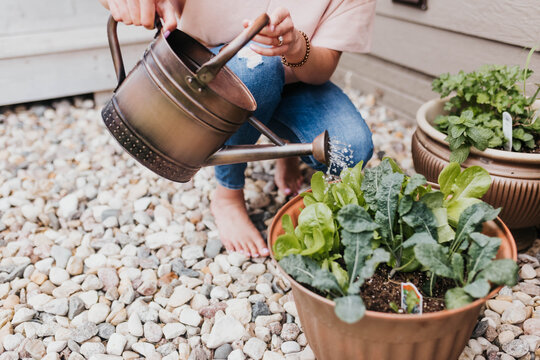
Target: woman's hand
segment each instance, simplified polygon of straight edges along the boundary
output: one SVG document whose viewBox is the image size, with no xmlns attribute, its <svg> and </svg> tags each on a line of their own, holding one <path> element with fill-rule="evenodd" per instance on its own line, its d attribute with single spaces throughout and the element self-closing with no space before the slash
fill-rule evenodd
<svg viewBox="0 0 540 360">
<path fill-rule="evenodd" d="M 279 56 L 284 55 L 288 61 L 293 63 L 301 61 L 305 55 L 306 47 L 305 41 L 303 37 L 295 27 L 289 11 L 282 7 L 278 7 L 270 16 L 270 22 L 258 35 L 253 38 L 255 42 L 266 45 L 270 45 L 272 47 L 265 47 L 254 44 L 250 45 L 251 49 L 257 53 L 264 56 Z M 245 20 L 243 24 L 245 28 L 249 27 L 250 21 Z"/>
<path fill-rule="evenodd" d="M 163 20 L 163 32 L 175 30 L 177 25 L 176 14 L 176 9 L 173 3 L 176 0 L 99 0 L 103 6 L 110 10 L 111 14 L 116 21 L 125 23 L 127 25 L 133 24 L 139 26 L 143 26 L 149 29 L 154 28 L 154 20 L 156 12 Z"/>
</svg>

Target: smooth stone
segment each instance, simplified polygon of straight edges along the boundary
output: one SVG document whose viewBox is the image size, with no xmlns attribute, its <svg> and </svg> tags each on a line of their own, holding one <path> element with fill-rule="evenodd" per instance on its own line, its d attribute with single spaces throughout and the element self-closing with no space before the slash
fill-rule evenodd
<svg viewBox="0 0 540 360">
<path fill-rule="evenodd" d="M 252 308 L 251 304 L 248 299 L 231 299 L 226 302 L 227 306 L 225 313 L 234 317 L 238 320 L 244 325 L 248 324 L 251 320 L 252 316 Z"/>
<path fill-rule="evenodd" d="M 223 344 L 214 351 L 214 356 L 213 358 L 217 360 L 226 360 L 229 355 L 233 350 L 232 346 L 229 344 Z"/>
<path fill-rule="evenodd" d="M 210 297 L 213 299 L 222 300 L 228 299 L 230 297 L 229 292 L 227 288 L 222 286 L 217 286 L 213 288 L 210 293 Z"/>
<path fill-rule="evenodd" d="M 296 339 L 300 333 L 300 330 L 298 326 L 294 323 L 287 323 L 283 325 L 280 337 L 285 341 L 291 341 L 296 340 Z"/>
<path fill-rule="evenodd" d="M 222 345 L 226 343 L 231 343 L 238 340 L 242 338 L 245 332 L 244 326 L 238 320 L 233 317 L 228 315 L 224 315 L 215 321 L 215 323 L 208 337 L 207 346 L 208 348 L 213 349 L 217 348 Z"/>
<path fill-rule="evenodd" d="M 132 349 L 147 358 L 150 358 L 156 351 L 154 345 L 149 343 L 143 342 L 137 342 L 132 345 Z"/>
<path fill-rule="evenodd" d="M 161 327 L 157 324 L 153 322 L 146 322 L 144 325 L 144 338 L 151 343 L 156 343 L 160 341 L 158 340 L 161 340 L 163 334 L 162 333 Z"/>
<path fill-rule="evenodd" d="M 533 266 L 530 265 L 530 264 L 526 264 L 522 266 L 519 272 L 519 276 L 523 279 L 532 279 L 536 278 L 536 271 Z"/>
<path fill-rule="evenodd" d="M 28 308 L 23 307 L 18 309 L 13 316 L 11 323 L 14 327 L 15 326 L 24 322 L 30 321 L 34 316 L 36 313 L 36 311 Z"/>
<path fill-rule="evenodd" d="M 512 306 L 512 302 L 508 301 L 500 300 L 491 299 L 493 300 L 488 300 L 486 303 L 489 309 L 490 309 L 498 313 L 498 314 L 502 314 L 505 310 L 511 306 Z"/>
<path fill-rule="evenodd" d="M 54 299 L 47 303 L 43 305 L 43 311 L 44 311 L 51 314 L 63 316 L 67 314 L 69 308 L 68 304 L 68 300 L 65 298 L 61 298 L 63 299 Z"/>
<path fill-rule="evenodd" d="M 70 250 L 60 246 L 56 245 L 54 245 L 51 249 L 51 256 L 55 259 L 55 263 L 56 267 L 60 268 L 65 269 L 69 260 L 72 255 L 72 253 Z"/>
<path fill-rule="evenodd" d="M 81 345 L 80 349 L 80 353 L 87 358 L 90 358 L 90 356 L 98 354 L 104 354 L 106 349 L 105 350 L 105 346 L 102 343 L 98 342 L 86 342 Z"/>
<path fill-rule="evenodd" d="M 57 267 L 54 267 L 50 269 L 49 274 L 49 280 L 54 284 L 58 286 L 61 285 L 70 278 L 70 275 L 65 269 Z"/>
<path fill-rule="evenodd" d="M 502 345 L 504 352 L 516 358 L 518 358 L 525 355 L 529 352 L 529 344 L 525 341 L 520 339 L 516 339 L 506 344 Z"/>
<path fill-rule="evenodd" d="M 96 335 L 98 332 L 98 328 L 96 324 L 87 321 L 81 326 L 77 327 L 77 328 L 72 330 L 71 335 L 71 339 L 77 342 L 78 343 L 82 343 Z"/>
<path fill-rule="evenodd" d="M 523 335 L 518 338 L 525 341 L 529 344 L 529 349 L 531 352 L 535 352 L 539 348 L 540 344 L 540 336 L 530 335 Z"/>
<path fill-rule="evenodd" d="M 115 270 L 111 268 L 102 268 L 98 269 L 98 277 L 101 281 L 105 290 L 106 291 L 112 288 L 113 288 L 117 287 L 119 283 L 119 279 L 117 274 Z"/>
<path fill-rule="evenodd" d="M 205 257 L 210 258 L 214 258 L 220 253 L 223 246 L 220 240 L 218 239 L 209 239 L 207 242 L 204 252 Z"/>
<path fill-rule="evenodd" d="M 279 353 L 274 352 L 270 351 L 265 351 L 262 360 L 285 360 L 285 357 Z"/>
<path fill-rule="evenodd" d="M 229 264 L 234 266 L 241 267 L 243 263 L 245 263 L 248 259 L 249 258 L 240 253 L 236 252 L 231 252 L 227 257 Z M 226 271 L 225 268 L 224 271 Z"/>
<path fill-rule="evenodd" d="M 3 342 L 3 346 L 5 350 L 10 351 L 15 350 L 21 343 L 24 339 L 23 335 L 16 333 L 18 334 L 9 334 L 5 336 L 4 337 Z"/>
<path fill-rule="evenodd" d="M 194 245 L 188 245 L 183 247 L 182 252 L 182 258 L 187 261 L 192 260 L 196 260 L 204 257 L 204 252 L 202 246 Z"/>
<path fill-rule="evenodd" d="M 529 335 L 533 335 L 540 336 L 540 318 L 531 318 L 526 320 L 523 324 L 523 327 L 525 334 Z"/>
<path fill-rule="evenodd" d="M 115 355 L 122 355 L 123 352 L 126 344 L 127 343 L 127 339 L 121 334 L 115 333 L 110 336 L 110 337 L 107 343 L 107 347 L 106 350 L 108 354 Z"/>
<path fill-rule="evenodd" d="M 227 358 L 227 360 L 245 360 L 245 356 L 241 349 L 236 349 L 231 352 Z"/>
<path fill-rule="evenodd" d="M 109 314 L 110 310 L 109 306 L 103 303 L 99 303 L 92 305 L 88 312 L 88 321 L 98 324 L 104 322 Z"/>
<path fill-rule="evenodd" d="M 286 312 L 290 314 L 296 318 L 297 316 L 298 318 L 298 312 L 296 306 L 296 304 L 292 301 L 291 301 L 284 303 L 283 306 Z"/>
<path fill-rule="evenodd" d="M 186 325 L 197 327 L 200 323 L 202 320 L 202 318 L 197 311 L 190 308 L 184 308 L 180 314 L 179 318 L 180 322 Z"/>
<path fill-rule="evenodd" d="M 503 313 L 501 316 L 501 320 L 503 323 L 516 324 L 520 323 L 526 320 L 527 318 L 527 313 L 525 308 L 523 304 L 520 305 L 514 304 L 512 306 L 507 308 Z"/>
<path fill-rule="evenodd" d="M 265 342 L 269 342 L 271 339 L 271 330 L 266 327 L 255 327 L 255 330 L 254 330 L 256 337 Z"/>
<path fill-rule="evenodd" d="M 498 339 L 499 344 L 502 345 L 506 344 L 513 340 L 514 340 L 515 336 L 513 332 L 506 330 L 508 331 L 503 331 L 499 334 Z"/>
<path fill-rule="evenodd" d="M 69 298 L 68 305 L 68 318 L 71 320 L 85 310 L 85 303 L 77 296 L 73 296 Z"/>
<path fill-rule="evenodd" d="M 41 340 L 37 339 L 34 339 L 30 340 L 25 344 L 24 348 L 33 359 L 43 359 L 43 358 L 46 354 L 46 349 L 44 344 Z"/>
<path fill-rule="evenodd" d="M 128 325 L 129 333 L 135 337 L 139 337 L 143 336 L 144 332 L 144 330 L 140 319 L 137 313 L 133 312 L 130 316 L 128 320 Z"/>
<path fill-rule="evenodd" d="M 57 214 L 61 217 L 68 219 L 77 211 L 78 207 L 78 198 L 76 194 L 75 193 L 71 193 L 71 194 L 65 196 L 61 199 L 60 200 L 58 204 L 59 205 Z"/>
<path fill-rule="evenodd" d="M 295 353 L 300 351 L 301 350 L 300 346 L 297 342 L 293 341 L 287 341 L 282 343 L 281 348 L 282 352 L 285 354 Z"/>
<path fill-rule="evenodd" d="M 166 339 L 168 340 L 173 339 L 185 334 L 186 332 L 186 328 L 183 324 L 179 323 L 167 323 L 162 329 L 163 334 Z"/>
<path fill-rule="evenodd" d="M 169 299 L 168 306 L 175 307 L 179 307 L 185 304 L 192 299 L 195 294 L 195 291 L 186 287 L 183 284 L 182 286 L 178 286 L 174 289 L 173 293 Z"/>
<path fill-rule="evenodd" d="M 259 302 L 254 303 L 252 307 L 252 321 L 255 321 L 257 317 L 261 316 L 265 316 L 272 315 L 272 314 L 266 302 L 259 301 Z"/>
<path fill-rule="evenodd" d="M 313 352 L 309 345 L 300 353 L 300 360 L 316 360 L 315 354 Z"/>
<path fill-rule="evenodd" d="M 108 323 L 102 323 L 97 325 L 98 327 L 98 336 L 103 339 L 107 340 L 114 334 L 116 330 L 115 326 L 112 325 Z"/>
<path fill-rule="evenodd" d="M 257 338 L 250 338 L 245 344 L 243 348 L 243 352 L 247 355 L 256 360 L 261 360 L 267 347 L 266 343 Z"/>
</svg>

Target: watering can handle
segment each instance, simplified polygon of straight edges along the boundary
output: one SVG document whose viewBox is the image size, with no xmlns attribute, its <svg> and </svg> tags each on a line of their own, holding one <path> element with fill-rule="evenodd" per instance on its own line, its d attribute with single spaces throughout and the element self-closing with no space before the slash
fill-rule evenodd
<svg viewBox="0 0 540 360">
<path fill-rule="evenodd" d="M 117 21 L 111 15 L 108 20 L 107 29 L 108 41 L 118 82 L 117 88 L 123 82 L 126 76 L 124 64 L 119 42 L 117 34 Z M 162 29 L 161 20 L 156 12 L 154 23 L 155 28 L 158 30 L 156 37 Z"/>
<path fill-rule="evenodd" d="M 201 67 L 197 72 L 195 77 L 201 85 L 205 85 L 212 81 L 229 60 L 235 55 L 250 41 L 269 23 L 269 16 L 265 13 L 256 18 L 251 26 L 243 32 L 222 49 L 216 56 L 201 66 Z"/>
</svg>

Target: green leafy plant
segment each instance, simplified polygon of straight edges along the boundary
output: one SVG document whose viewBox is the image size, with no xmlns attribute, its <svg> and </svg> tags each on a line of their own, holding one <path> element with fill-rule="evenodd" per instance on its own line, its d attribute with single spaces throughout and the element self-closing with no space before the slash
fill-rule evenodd
<svg viewBox="0 0 540 360">
<path fill-rule="evenodd" d="M 462 171 L 458 163 L 452 163 L 442 171 L 438 179 L 440 190 L 431 189 L 422 175 L 406 176 L 391 159 L 385 158 L 380 165 L 362 173 L 362 163 L 341 173 L 342 182 L 327 183 L 321 172 L 314 174 L 311 181 L 312 191 L 303 194 L 305 208 L 301 210 L 296 227 L 289 215 L 283 216 L 282 222 L 285 233 L 278 237 L 273 247 L 274 254 L 283 269 L 297 280 L 314 288 L 319 292 L 335 300 L 337 317 L 350 324 L 363 317 L 366 309 L 361 296 L 361 289 L 366 279 L 373 276 L 379 264 L 385 263 L 392 268 L 390 277 L 397 272 L 426 271 L 430 279 L 428 290 L 430 294 L 437 277 L 452 279 L 457 286 L 447 291 L 445 298 L 447 308 L 455 308 L 487 295 L 492 284 L 514 285 L 518 266 L 511 260 L 493 260 L 500 245 L 500 240 L 480 234 L 483 222 L 495 219 L 499 211 L 479 199 L 488 190 L 491 179 L 484 169 L 474 166 Z"/>
<path fill-rule="evenodd" d="M 482 151 L 488 148 L 502 148 L 506 142 L 502 128 L 502 113 L 506 111 L 512 116 L 512 146 L 514 151 L 524 151 L 537 149 L 540 138 L 540 121 L 536 121 L 537 115 L 532 106 L 540 91 L 539 85 L 533 96 L 527 97 L 525 93 L 525 84 L 534 71 L 528 69 L 528 64 L 535 49 L 531 49 L 525 69 L 515 66 L 488 65 L 469 73 L 462 71 L 455 75 L 443 74 L 432 82 L 433 90 L 440 93 L 442 97 L 452 96 L 446 103 L 444 108 L 449 114 L 438 116 L 434 121 L 436 129 L 446 134 L 446 140 L 449 144 L 451 151 L 450 161 L 461 163 L 467 159 L 471 145 Z M 519 86 L 523 82 L 523 89 Z"/>
</svg>

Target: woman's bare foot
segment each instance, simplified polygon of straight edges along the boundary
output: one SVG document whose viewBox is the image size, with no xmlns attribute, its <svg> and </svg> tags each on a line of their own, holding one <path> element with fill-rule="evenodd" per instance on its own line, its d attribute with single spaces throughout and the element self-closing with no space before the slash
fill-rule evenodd
<svg viewBox="0 0 540 360">
<path fill-rule="evenodd" d="M 223 244 L 228 251 L 236 251 L 252 257 L 265 256 L 269 256 L 269 251 L 261 235 L 252 222 L 248 215 L 245 203 L 244 194 L 242 189 L 234 190 L 218 185 L 211 202 L 211 210 L 213 215 Z"/>
<path fill-rule="evenodd" d="M 276 162 L 274 180 L 279 190 L 286 195 L 296 195 L 302 185 L 303 179 L 299 166 L 299 157 L 290 157 L 288 158 L 277 159 Z"/>
</svg>

